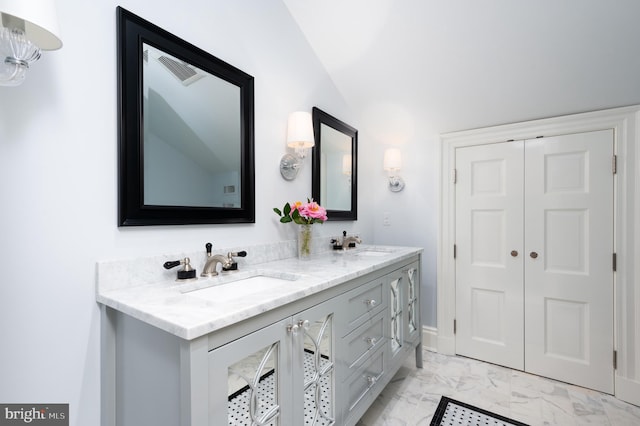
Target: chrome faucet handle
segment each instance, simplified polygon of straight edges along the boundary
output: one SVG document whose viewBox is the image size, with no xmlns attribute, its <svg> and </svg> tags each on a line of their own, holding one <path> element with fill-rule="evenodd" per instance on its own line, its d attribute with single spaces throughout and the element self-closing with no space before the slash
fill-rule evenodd
<svg viewBox="0 0 640 426">
<path fill-rule="evenodd" d="M 238 266 L 237 262 L 232 258 L 235 257 L 246 257 L 247 253 L 246 251 L 242 251 L 238 252 L 229 252 L 227 256 L 228 260 L 228 262 L 224 264 L 223 263 L 222 270 L 225 271 L 230 271 L 237 270 Z"/>
<path fill-rule="evenodd" d="M 193 279 L 197 279 L 196 274 L 196 270 L 191 267 L 189 258 L 185 257 L 184 259 L 180 260 L 172 261 L 168 261 L 163 264 L 163 267 L 168 270 L 180 265 L 184 265 L 183 269 L 179 270 L 177 273 L 177 277 L 176 281 L 184 281 Z"/>
<path fill-rule="evenodd" d="M 362 243 L 361 239 L 356 235 L 348 236 L 346 231 L 343 231 L 343 235 L 342 244 L 343 249 L 355 248 L 356 247 L 356 243 Z"/>
</svg>

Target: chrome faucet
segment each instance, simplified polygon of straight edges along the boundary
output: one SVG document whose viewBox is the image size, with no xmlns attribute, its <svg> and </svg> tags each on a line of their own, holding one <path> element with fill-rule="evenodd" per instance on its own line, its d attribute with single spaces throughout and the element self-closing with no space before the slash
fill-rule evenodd
<svg viewBox="0 0 640 426">
<path fill-rule="evenodd" d="M 356 235 L 348 236 L 346 231 L 343 231 L 342 247 L 344 251 L 345 250 L 351 247 L 355 247 L 356 243 L 360 244 L 362 243 L 361 239 L 357 236 Z"/>
<path fill-rule="evenodd" d="M 218 263 L 222 265 L 222 271 L 228 271 L 237 270 L 237 263 L 232 257 L 246 257 L 246 251 L 234 252 L 229 252 L 226 256 L 221 254 L 211 255 L 212 243 L 206 243 L 207 258 L 201 276 L 204 277 L 218 276 L 217 267 Z"/>
</svg>

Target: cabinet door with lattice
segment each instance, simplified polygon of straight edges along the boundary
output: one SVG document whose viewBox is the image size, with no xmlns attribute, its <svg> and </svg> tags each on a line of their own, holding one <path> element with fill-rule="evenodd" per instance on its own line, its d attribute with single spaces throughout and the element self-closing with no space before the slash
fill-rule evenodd
<svg viewBox="0 0 640 426">
<path fill-rule="evenodd" d="M 291 320 L 286 319 L 259 330 L 214 350 L 209 353 L 209 425 L 255 425 L 284 426 L 292 424 L 291 409 L 292 394 L 291 387 L 292 341 Z"/>
<path fill-rule="evenodd" d="M 336 424 L 335 375 L 336 366 L 335 353 L 335 332 L 334 303 L 327 301 L 298 314 L 293 317 L 293 323 L 299 327 L 297 335 L 293 339 L 293 367 L 294 399 L 293 403 L 294 419 L 305 419 L 295 424 L 314 426 L 327 426 Z"/>
</svg>

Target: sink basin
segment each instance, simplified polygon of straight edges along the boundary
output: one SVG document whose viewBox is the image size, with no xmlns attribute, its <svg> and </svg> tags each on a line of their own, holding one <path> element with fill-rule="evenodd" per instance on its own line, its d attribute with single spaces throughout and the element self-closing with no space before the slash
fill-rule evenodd
<svg viewBox="0 0 640 426">
<path fill-rule="evenodd" d="M 374 257 L 385 256 L 389 254 L 391 252 L 387 251 L 367 250 L 363 250 L 353 254 L 361 256 Z"/>
<path fill-rule="evenodd" d="M 233 273 L 229 275 L 222 275 L 187 286 L 180 289 L 181 293 L 208 300 L 217 300 L 224 294 L 230 292 L 255 293 L 270 292 L 282 288 L 290 287 L 290 285 L 302 277 L 300 275 L 267 271 L 253 271 L 248 273 Z"/>
<path fill-rule="evenodd" d="M 364 257 L 379 257 L 386 256 L 394 252 L 394 249 L 390 248 L 382 247 L 359 247 L 359 248 L 347 250 L 343 251 L 344 254 L 355 256 Z"/>
</svg>

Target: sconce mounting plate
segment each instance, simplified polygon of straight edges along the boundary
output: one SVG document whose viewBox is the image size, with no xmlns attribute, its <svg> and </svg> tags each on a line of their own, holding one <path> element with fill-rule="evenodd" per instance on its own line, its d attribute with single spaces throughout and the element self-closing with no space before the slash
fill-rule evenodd
<svg viewBox="0 0 640 426">
<path fill-rule="evenodd" d="M 390 191 L 395 192 L 399 192 L 403 190 L 405 186 L 405 182 L 404 181 L 401 177 L 397 176 L 394 176 L 389 178 L 389 187 Z"/>
<path fill-rule="evenodd" d="M 280 173 L 284 179 L 290 181 L 295 179 L 297 175 L 300 168 L 300 160 L 295 156 L 291 154 L 285 154 L 280 161 Z"/>
</svg>

